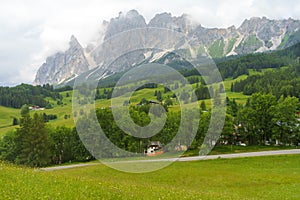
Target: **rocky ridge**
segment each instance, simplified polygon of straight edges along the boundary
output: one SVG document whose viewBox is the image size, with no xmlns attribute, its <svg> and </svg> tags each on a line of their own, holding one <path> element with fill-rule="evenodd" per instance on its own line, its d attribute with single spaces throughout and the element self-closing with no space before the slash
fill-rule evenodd
<svg viewBox="0 0 300 200">
<path fill-rule="evenodd" d="M 123 71 L 144 61 L 152 62 L 162 57 L 165 52 L 157 52 L 154 50 L 143 50 L 124 55 L 124 48 L 138 44 L 143 44 L 155 48 L 157 44 L 163 43 L 162 38 L 155 37 L 156 33 L 146 41 L 142 41 L 144 32 L 142 31 L 154 31 L 155 28 L 161 29 L 162 28 L 175 31 L 184 35 L 185 39 L 177 38 L 173 46 L 167 47 L 174 50 L 186 48 L 186 41 L 196 55 L 207 54 L 213 57 L 219 57 L 269 51 L 278 49 L 282 49 L 300 42 L 300 21 L 292 19 L 276 20 L 267 19 L 266 17 L 261 18 L 255 17 L 245 20 L 239 28 L 233 26 L 226 28 L 207 28 L 203 27 L 199 24 L 194 24 L 189 20 L 189 16 L 185 14 L 176 18 L 169 13 L 163 13 L 155 15 L 147 24 L 143 16 L 139 14 L 136 10 L 132 10 L 124 14 L 120 12 L 118 17 L 112 19 L 108 22 L 104 21 L 103 24 L 105 36 L 102 43 L 88 45 L 84 49 L 79 43 L 76 38 L 72 36 L 69 44 L 69 48 L 64 52 L 59 52 L 47 58 L 45 63 L 40 67 L 36 75 L 35 84 L 59 84 L 70 80 L 83 73 L 91 75 L 96 71 L 105 77 L 116 72 Z M 111 39 L 121 35 L 120 34 L 124 34 L 118 42 Z M 107 53 L 106 49 L 116 49 Z M 122 54 L 122 58 L 115 57 Z"/>
</svg>

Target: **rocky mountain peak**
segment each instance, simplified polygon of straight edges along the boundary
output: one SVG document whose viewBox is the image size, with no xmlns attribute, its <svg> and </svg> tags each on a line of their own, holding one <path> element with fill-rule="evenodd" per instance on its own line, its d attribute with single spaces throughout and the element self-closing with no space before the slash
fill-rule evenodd
<svg viewBox="0 0 300 200">
<path fill-rule="evenodd" d="M 230 32 L 232 32 L 236 31 L 236 27 L 233 25 L 229 27 L 226 29 Z"/>
<path fill-rule="evenodd" d="M 81 45 L 78 41 L 76 37 L 73 35 L 72 35 L 69 42 L 69 48 L 66 52 L 77 54 L 82 54 L 83 50 L 82 46 Z"/>
<path fill-rule="evenodd" d="M 80 46 L 81 48 L 81 46 L 77 39 L 74 35 L 72 35 L 69 42 L 69 46 L 71 47 L 76 46 Z"/>
<path fill-rule="evenodd" d="M 181 32 L 186 33 L 191 29 L 191 23 L 189 19 L 187 14 L 183 14 L 182 16 L 178 17 L 173 17 L 171 13 L 163 12 L 165 13 L 156 14 L 154 18 L 150 20 L 149 24 L 148 25 L 149 27 L 153 27 L 166 28 Z"/>
<path fill-rule="evenodd" d="M 137 28 L 143 28 L 147 26 L 147 25 L 143 16 L 139 14 L 136 10 L 131 10 L 124 15 L 122 12 L 120 12 L 118 17 L 114 18 L 111 19 L 107 27 L 106 33 L 104 39 L 105 40 L 114 35 L 125 31 Z"/>
<path fill-rule="evenodd" d="M 103 21 L 99 36 L 84 48 L 80 44 L 74 35 L 71 36 L 68 49 L 64 52 L 60 52 L 47 58 L 45 63 L 38 70 L 35 81 L 36 84 L 42 84 L 46 83 L 57 84 L 61 83 L 85 72 L 92 74 L 89 70 L 100 70 L 98 74 L 110 74 L 128 69 L 138 63 L 154 61 L 162 56 L 156 52 L 137 52 L 123 59 L 120 59 L 112 65 L 108 64 L 113 61 L 115 55 L 120 55 L 124 49 L 131 47 L 139 42 L 136 41 L 143 41 L 143 34 L 135 34 L 124 36 L 126 38 L 120 38 L 123 45 L 116 41 L 106 42 L 106 40 L 119 33 L 130 30 L 151 27 L 165 28 L 180 32 L 185 35 L 187 40 L 183 41 L 175 41 L 173 47 L 175 50 L 187 48 L 185 41 L 188 41 L 190 48 L 198 55 L 209 54 L 212 58 L 261 52 L 285 48 L 296 43 L 300 42 L 300 21 L 291 18 L 280 20 L 272 20 L 265 17 L 254 17 L 244 20 L 240 27 L 231 26 L 227 28 L 205 28 L 200 24 L 192 23 L 188 15 L 184 14 L 178 17 L 166 12 L 155 15 L 147 24 L 143 16 L 136 10 L 131 10 L 126 13 L 120 12 L 118 16 L 107 21 Z M 147 42 L 152 45 L 161 44 L 161 38 L 153 36 L 148 38 Z M 104 49 L 102 45 L 106 45 Z"/>
<path fill-rule="evenodd" d="M 55 84 L 60 83 L 64 81 L 73 76 L 76 76 L 88 70 L 89 70 L 89 64 L 84 54 L 84 50 L 78 41 L 75 36 L 72 35 L 69 44 L 69 48 L 64 52 L 60 52 L 53 55 L 47 58 L 45 63 L 40 67 L 37 73 L 34 83 L 42 85 L 46 83 Z"/>
<path fill-rule="evenodd" d="M 126 14 L 126 18 L 130 18 L 141 17 L 143 18 L 139 13 L 138 11 L 133 9 L 133 10 L 128 11 Z"/>
<path fill-rule="evenodd" d="M 265 26 L 265 24 L 269 23 L 271 21 L 265 17 L 262 18 L 258 17 L 253 17 L 248 20 L 249 19 L 245 19 L 241 26 L 239 27 L 239 31 L 241 31 L 243 33 L 250 33 L 250 34 L 254 33 L 258 31 Z"/>
</svg>

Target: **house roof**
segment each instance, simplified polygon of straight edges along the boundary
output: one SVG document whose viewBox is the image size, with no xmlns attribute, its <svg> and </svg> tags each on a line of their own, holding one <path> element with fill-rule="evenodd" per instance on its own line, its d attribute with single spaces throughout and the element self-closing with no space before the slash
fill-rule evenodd
<svg viewBox="0 0 300 200">
<path fill-rule="evenodd" d="M 160 141 L 151 141 L 148 146 L 157 146 L 162 147 L 162 145 Z"/>
</svg>

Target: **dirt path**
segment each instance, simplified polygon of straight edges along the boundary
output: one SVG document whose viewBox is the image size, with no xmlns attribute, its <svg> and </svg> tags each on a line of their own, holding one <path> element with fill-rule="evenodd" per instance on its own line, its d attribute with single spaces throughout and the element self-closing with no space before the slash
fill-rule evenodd
<svg viewBox="0 0 300 200">
<path fill-rule="evenodd" d="M 232 158 L 253 157 L 264 156 L 283 155 L 300 154 L 300 149 L 292 149 L 290 150 L 281 150 L 271 151 L 251 152 L 245 153 L 225 154 L 216 155 L 200 156 L 187 157 L 177 158 L 171 158 L 143 160 L 120 161 L 116 162 L 117 163 L 121 163 L 142 162 L 171 162 L 176 161 L 183 162 L 187 161 L 208 160 L 222 158 Z M 61 166 L 57 166 L 44 168 L 40 168 L 40 170 L 45 171 L 51 171 L 68 169 L 73 168 L 84 167 L 88 166 L 97 165 L 101 163 L 83 163 L 81 164 L 67 165 Z"/>
</svg>

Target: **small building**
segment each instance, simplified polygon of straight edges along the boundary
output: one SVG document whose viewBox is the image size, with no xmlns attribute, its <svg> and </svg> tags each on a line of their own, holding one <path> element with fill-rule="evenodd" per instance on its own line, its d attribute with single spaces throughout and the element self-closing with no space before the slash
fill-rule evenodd
<svg viewBox="0 0 300 200">
<path fill-rule="evenodd" d="M 43 110 L 46 109 L 38 106 L 31 106 L 30 105 L 29 110 L 37 111 L 39 110 Z"/>
<path fill-rule="evenodd" d="M 147 156 L 152 156 L 159 155 L 163 153 L 162 145 L 160 141 L 152 141 L 152 143 L 151 141 L 147 147 L 147 151 L 146 149 L 145 153 Z"/>
</svg>

